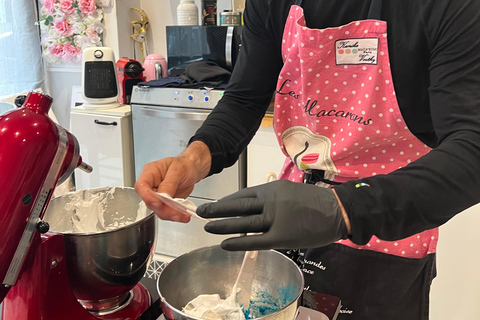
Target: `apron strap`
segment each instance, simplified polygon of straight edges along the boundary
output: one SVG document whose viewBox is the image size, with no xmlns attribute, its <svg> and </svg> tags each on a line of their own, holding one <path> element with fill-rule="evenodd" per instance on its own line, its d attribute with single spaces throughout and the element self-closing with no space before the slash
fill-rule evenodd
<svg viewBox="0 0 480 320">
<path fill-rule="evenodd" d="M 382 0 L 372 0 L 369 10 L 368 14 L 367 19 L 380 20 L 382 7 Z M 292 0 L 292 5 L 302 6 L 302 0 Z"/>
<path fill-rule="evenodd" d="M 324 178 L 325 172 L 324 170 L 312 169 L 314 170 L 311 170 L 305 171 L 304 177 L 304 181 L 303 182 L 307 184 L 316 184 L 317 182 L 321 182 L 332 185 L 339 185 L 342 183 L 329 180 L 328 180 Z"/>
<path fill-rule="evenodd" d="M 372 2 L 371 2 L 368 14 L 367 19 L 380 20 L 381 16 L 382 6 L 382 0 L 372 0 Z"/>
</svg>

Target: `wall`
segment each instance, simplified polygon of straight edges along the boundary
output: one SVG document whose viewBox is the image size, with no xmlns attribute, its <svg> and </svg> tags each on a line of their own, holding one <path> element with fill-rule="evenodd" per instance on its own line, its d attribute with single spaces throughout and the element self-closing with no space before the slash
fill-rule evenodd
<svg viewBox="0 0 480 320">
<path fill-rule="evenodd" d="M 437 278 L 433 281 L 431 292 L 430 319 L 437 320 L 480 319 L 480 239 L 479 235 L 480 217 L 480 204 L 456 216 L 440 228 L 439 243 L 437 253 Z"/>
<path fill-rule="evenodd" d="M 46 71 L 46 91 L 53 99 L 52 109 L 60 125 L 68 130 L 70 128 L 69 121 L 70 123 L 71 96 L 72 86 L 79 86 L 81 83 L 81 63 L 76 64 L 53 64 L 47 65 Z"/>
<path fill-rule="evenodd" d="M 146 0 L 141 0 L 142 9 L 146 11 L 149 18 L 150 26 L 149 32 L 147 34 L 148 45 L 151 53 L 156 53 L 161 54 L 166 57 L 167 56 L 166 39 L 166 34 L 165 27 L 168 26 L 177 24 L 176 12 L 176 8 L 180 2 L 180 0 L 162 0 L 158 1 Z M 232 0 L 217 0 L 217 25 L 219 22 L 219 13 L 225 10 L 230 10 L 232 7 Z M 199 21 L 201 21 L 201 0 L 194 0 L 199 10 Z"/>
</svg>

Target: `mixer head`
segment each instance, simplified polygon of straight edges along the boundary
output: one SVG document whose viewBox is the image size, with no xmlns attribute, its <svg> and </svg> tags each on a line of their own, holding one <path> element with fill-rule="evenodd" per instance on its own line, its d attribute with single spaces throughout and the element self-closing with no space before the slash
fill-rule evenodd
<svg viewBox="0 0 480 320">
<path fill-rule="evenodd" d="M 2 189 L 0 196 L 0 225 L 5 226 L 0 235 L 0 280 L 3 284 L 0 288 L 0 303 L 11 286 L 15 285 L 29 252 L 33 250 L 34 244 L 39 241 L 38 233 L 48 232 L 48 224 L 41 221 L 54 189 L 57 184 L 67 178 L 76 167 L 91 173 L 92 168 L 83 162 L 79 152 L 79 144 L 75 137 L 69 132 L 52 121 L 47 115 L 53 101 L 50 96 L 37 92 L 30 92 L 25 99 L 23 106 L 0 115 L 0 185 Z"/>
</svg>

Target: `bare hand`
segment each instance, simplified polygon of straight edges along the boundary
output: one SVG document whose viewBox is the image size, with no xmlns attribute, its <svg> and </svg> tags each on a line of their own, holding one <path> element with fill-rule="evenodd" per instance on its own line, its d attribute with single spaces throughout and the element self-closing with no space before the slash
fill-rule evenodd
<svg viewBox="0 0 480 320">
<path fill-rule="evenodd" d="M 194 142 L 179 157 L 171 157 L 151 162 L 145 165 L 138 179 L 135 184 L 135 190 L 146 204 L 160 219 L 181 222 L 185 223 L 190 221 L 190 216 L 184 214 L 164 205 L 152 192 L 166 193 L 175 198 L 187 198 L 193 190 L 194 184 L 203 178 L 207 175 L 210 167 L 211 157 L 207 146 L 201 142 Z"/>
</svg>

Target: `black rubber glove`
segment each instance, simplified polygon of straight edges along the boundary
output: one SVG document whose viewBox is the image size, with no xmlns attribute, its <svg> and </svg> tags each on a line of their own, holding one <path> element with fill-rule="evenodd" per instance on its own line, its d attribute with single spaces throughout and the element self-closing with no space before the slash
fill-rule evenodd
<svg viewBox="0 0 480 320">
<path fill-rule="evenodd" d="M 226 239 L 221 244 L 222 248 L 233 251 L 240 250 L 255 250 L 272 249 L 313 248 L 327 245 L 347 236 L 347 231 L 340 207 L 335 195 L 331 189 L 318 187 L 310 184 L 296 183 L 285 180 L 281 180 L 254 187 L 243 189 L 216 202 L 204 204 L 197 208 L 197 214 L 205 218 L 213 218 L 236 217 L 229 219 L 223 219 L 210 222 L 205 225 L 205 231 L 216 234 L 261 233 L 257 235 L 250 235 Z"/>
</svg>

